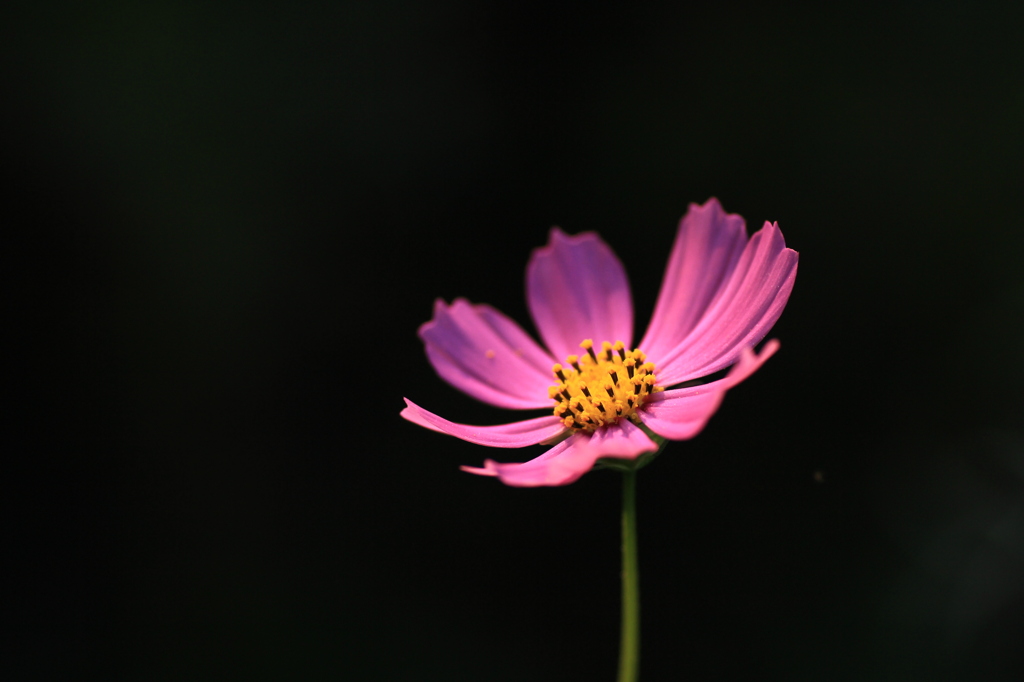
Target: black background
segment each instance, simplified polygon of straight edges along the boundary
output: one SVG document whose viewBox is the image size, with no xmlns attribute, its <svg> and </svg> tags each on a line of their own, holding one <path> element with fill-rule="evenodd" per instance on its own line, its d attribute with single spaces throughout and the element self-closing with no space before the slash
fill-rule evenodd
<svg viewBox="0 0 1024 682">
<path fill-rule="evenodd" d="M 689 203 L 715 196 L 753 228 L 775 219 L 802 260 L 791 302 L 773 331 L 783 350 L 728 399 L 700 437 L 673 445 L 639 478 L 644 680 L 1019 680 L 1024 629 L 1024 292 L 1021 194 L 1024 175 L 1024 25 L 1019 9 L 926 2 L 873 8 L 704 5 L 663 8 L 396 2 L 315 4 L 158 2 L 31 6 L 7 17 L 3 158 L 7 212 L 2 288 L 7 308 L 4 589 L 6 679 L 613 680 L 618 647 L 619 475 L 600 470 L 565 488 L 521 490 L 459 472 L 457 465 L 540 453 L 495 452 L 421 429 L 398 418 L 403 395 L 455 421 L 492 424 L 520 417 L 465 398 L 434 375 L 415 334 L 437 296 L 491 303 L 530 328 L 523 295 L 524 266 L 551 226 L 599 232 L 621 257 L 632 281 L 639 338 L 649 318 L 676 225 Z"/>
</svg>

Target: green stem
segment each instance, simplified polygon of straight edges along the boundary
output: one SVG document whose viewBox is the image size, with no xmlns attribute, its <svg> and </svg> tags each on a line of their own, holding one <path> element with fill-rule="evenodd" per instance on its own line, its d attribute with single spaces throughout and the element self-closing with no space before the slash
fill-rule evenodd
<svg viewBox="0 0 1024 682">
<path fill-rule="evenodd" d="M 619 669 L 618 682 L 637 682 L 639 675 L 640 610 L 636 520 L 636 471 L 632 469 L 624 472 L 623 487 L 622 530 L 622 612 Z"/>
</svg>

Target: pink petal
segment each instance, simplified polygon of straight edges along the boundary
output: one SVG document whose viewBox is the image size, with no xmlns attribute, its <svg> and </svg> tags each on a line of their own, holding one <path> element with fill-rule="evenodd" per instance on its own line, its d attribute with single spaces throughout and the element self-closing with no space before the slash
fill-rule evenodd
<svg viewBox="0 0 1024 682">
<path fill-rule="evenodd" d="M 525 463 L 500 463 L 487 459 L 482 468 L 462 466 L 462 470 L 474 474 L 498 477 L 505 484 L 517 487 L 557 486 L 572 483 L 592 468 L 597 458 L 596 452 L 586 446 L 587 437 L 577 433 L 536 458 Z"/>
<path fill-rule="evenodd" d="M 602 341 L 623 341 L 628 347 L 632 340 L 632 303 L 628 281 L 622 264 L 608 246 L 594 232 L 568 236 L 555 227 L 550 234 L 549 244 L 534 251 L 527 269 L 527 299 L 531 314 L 542 339 L 560 363 L 569 355 L 583 353 L 578 344 L 585 339 L 592 339 L 599 348 Z"/>
<path fill-rule="evenodd" d="M 656 451 L 658 446 L 640 429 L 629 421 L 623 420 L 616 425 L 600 429 L 591 436 L 577 433 L 538 457 L 525 463 L 500 463 L 487 459 L 482 468 L 462 467 L 464 471 L 480 475 L 496 476 L 505 484 L 518 487 L 557 486 L 572 483 L 592 468 L 600 457 L 634 459 L 644 453 Z"/>
<path fill-rule="evenodd" d="M 474 426 L 455 423 L 444 419 L 420 407 L 408 399 L 404 399 L 407 406 L 400 415 L 414 423 L 436 431 L 448 434 L 469 442 L 494 447 L 515 448 L 538 444 L 561 433 L 566 429 L 557 416 L 551 415 L 513 423 L 490 426 Z"/>
<path fill-rule="evenodd" d="M 795 280 L 798 254 L 786 246 L 777 224 L 766 223 L 750 240 L 727 281 L 695 327 L 675 348 L 664 355 L 647 354 L 655 364 L 659 385 L 671 385 L 710 374 L 734 363 L 742 348 L 754 345 L 764 337 L 781 314 L 787 302 Z M 652 339 L 657 345 L 661 339 Z"/>
<path fill-rule="evenodd" d="M 725 213 L 717 199 L 711 198 L 702 206 L 691 204 L 687 213 L 680 223 L 651 322 L 639 346 L 651 358 L 665 357 L 678 345 L 697 324 L 734 269 L 747 242 L 745 223 L 741 216 Z"/>
<path fill-rule="evenodd" d="M 548 407 L 552 405 L 547 392 L 548 387 L 557 382 L 550 369 L 555 361 L 514 322 L 496 310 L 486 305 L 473 305 L 463 299 L 457 299 L 449 306 L 439 299 L 435 303 L 433 319 L 420 327 L 419 334 L 424 343 L 427 356 L 439 375 L 455 387 L 480 400 L 499 407 L 525 409 Z"/>
<path fill-rule="evenodd" d="M 737 363 L 725 378 L 707 384 L 655 393 L 643 407 L 641 418 L 646 426 L 663 437 L 675 440 L 686 440 L 698 434 L 721 404 L 726 391 L 746 379 L 780 348 L 778 341 L 772 340 L 765 344 L 760 355 L 755 355 L 751 348 L 744 348 Z"/>
<path fill-rule="evenodd" d="M 640 428 L 628 420 L 624 419 L 613 425 L 599 429 L 590 437 L 588 446 L 596 452 L 599 457 L 609 457 L 621 459 L 635 459 L 645 453 L 655 452 L 658 447 Z"/>
</svg>

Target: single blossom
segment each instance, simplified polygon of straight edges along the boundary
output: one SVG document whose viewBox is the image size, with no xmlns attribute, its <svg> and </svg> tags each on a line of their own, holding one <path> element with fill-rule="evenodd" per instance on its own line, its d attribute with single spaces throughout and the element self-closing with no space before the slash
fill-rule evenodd
<svg viewBox="0 0 1024 682">
<path fill-rule="evenodd" d="M 725 392 L 751 375 L 778 349 L 778 341 L 767 342 L 758 356 L 751 348 L 764 337 L 783 311 L 795 281 L 798 253 L 786 247 L 777 223 L 767 223 L 749 239 L 741 216 L 726 213 L 714 197 L 702 206 L 692 204 L 679 226 L 650 325 L 640 343 L 633 348 L 633 310 L 628 280 L 620 260 L 594 232 L 569 236 L 554 227 L 547 246 L 534 250 L 526 271 L 527 306 L 546 349 L 534 341 L 519 325 L 492 307 L 457 299 L 450 304 L 436 300 L 433 318 L 418 329 L 430 362 L 441 377 L 470 396 L 496 406 L 513 409 L 547 408 L 549 415 L 502 425 L 478 426 L 453 423 L 407 400 L 402 416 L 413 423 L 475 443 L 498 448 L 518 448 L 541 443 L 558 443 L 536 458 L 522 463 L 501 463 L 488 459 L 482 467 L 462 467 L 470 473 L 492 476 L 511 486 L 563 485 L 573 482 L 603 458 L 634 460 L 660 447 L 647 432 L 672 440 L 686 440 L 700 432 L 722 401 Z M 672 388 L 732 367 L 724 378 L 703 384 Z"/>
</svg>

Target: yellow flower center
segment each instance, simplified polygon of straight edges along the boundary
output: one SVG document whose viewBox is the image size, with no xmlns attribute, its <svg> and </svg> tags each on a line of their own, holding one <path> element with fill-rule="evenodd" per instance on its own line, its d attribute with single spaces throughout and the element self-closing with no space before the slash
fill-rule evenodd
<svg viewBox="0 0 1024 682">
<path fill-rule="evenodd" d="M 555 400 L 554 414 L 561 418 L 566 427 L 579 431 L 592 432 L 603 426 L 615 423 L 624 418 L 640 423 L 636 411 L 652 393 L 665 390 L 655 384 L 654 364 L 646 361 L 646 355 L 639 349 L 627 351 L 623 342 L 603 342 L 600 352 L 595 352 L 593 340 L 587 338 L 580 345 L 587 353 L 581 357 L 574 355 L 567 356 L 567 367 L 556 363 L 552 369 L 559 383 L 549 387 L 549 397 Z"/>
</svg>

